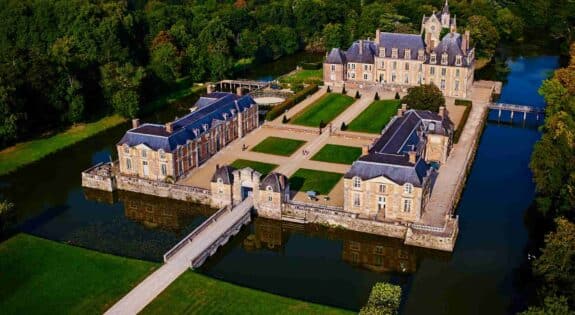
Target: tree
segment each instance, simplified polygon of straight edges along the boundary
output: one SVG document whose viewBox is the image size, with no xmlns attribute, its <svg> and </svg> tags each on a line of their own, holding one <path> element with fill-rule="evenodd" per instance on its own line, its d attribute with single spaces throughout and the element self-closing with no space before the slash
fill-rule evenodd
<svg viewBox="0 0 575 315">
<path fill-rule="evenodd" d="M 172 43 L 168 42 L 156 45 L 151 52 L 150 64 L 150 68 L 157 77 L 166 82 L 171 82 L 181 76 L 181 59 L 176 47 Z"/>
<path fill-rule="evenodd" d="M 379 282 L 374 285 L 371 292 L 366 306 L 361 309 L 359 314 L 363 315 L 380 314 L 390 314 L 388 315 L 398 314 L 398 311 L 401 300 L 401 287 L 387 283 Z"/>
<path fill-rule="evenodd" d="M 135 117 L 139 111 L 139 98 L 142 83 L 146 75 L 146 73 L 143 67 L 137 67 L 129 63 L 121 65 L 114 63 L 110 63 L 101 67 L 101 85 L 106 99 L 115 112 L 125 117 Z"/>
<path fill-rule="evenodd" d="M 72 124 L 78 123 L 82 119 L 84 110 L 84 101 L 83 97 L 80 92 L 80 88 L 81 88 L 80 84 L 77 80 L 73 80 L 72 85 L 68 87 L 67 91 L 67 95 L 66 99 L 68 103 L 68 119 Z"/>
<path fill-rule="evenodd" d="M 440 40 L 443 39 L 444 36 L 450 33 L 450 29 L 446 27 L 445 27 L 441 29 L 440 36 L 439 35 Z"/>
<path fill-rule="evenodd" d="M 477 16 L 472 16 L 468 19 L 467 30 L 469 30 L 471 34 L 471 44 L 476 46 L 478 57 L 490 58 L 493 56 L 496 47 L 499 41 L 499 34 L 497 30 L 490 20 L 483 16 L 479 16 L 475 15 Z"/>
<path fill-rule="evenodd" d="M 543 279 L 543 289 L 546 296 L 564 295 L 573 302 L 575 298 L 575 225 L 564 218 L 559 218 L 555 220 L 556 226 L 556 230 L 546 235 L 545 242 L 541 255 L 533 262 L 533 270 L 535 275 Z"/>
<path fill-rule="evenodd" d="M 137 93 L 132 90 L 127 89 L 125 90 L 120 90 L 113 94 L 112 100 L 112 104 L 116 112 L 125 117 L 132 118 L 136 117 L 138 113 L 139 109 L 139 97 Z"/>
<path fill-rule="evenodd" d="M 529 307 L 529 309 L 519 314 L 521 315 L 566 315 L 573 314 L 573 311 L 570 310 L 566 298 L 562 296 L 558 297 L 554 296 L 549 296 L 551 297 L 546 297 L 544 301 L 544 305 L 540 307 Z"/>
<path fill-rule="evenodd" d="M 337 23 L 332 25 L 331 23 L 324 26 L 323 35 L 326 52 L 334 48 L 338 48 L 342 47 L 345 43 L 345 34 L 343 30 L 343 26 Z"/>
<path fill-rule="evenodd" d="M 1 200 L 0 198 L 0 232 L 3 232 L 8 228 L 10 219 L 14 205 L 6 200 Z"/>
<path fill-rule="evenodd" d="M 424 110 L 429 110 L 434 112 L 438 112 L 440 107 L 445 105 L 445 99 L 442 92 L 438 87 L 433 84 L 427 84 L 409 88 L 407 95 L 403 96 L 402 103 L 406 103 L 409 107 L 413 109 Z"/>
<path fill-rule="evenodd" d="M 497 19 L 496 17 L 497 24 L 502 36 L 506 39 L 513 40 L 517 40 L 522 39 L 524 26 L 523 20 L 519 17 L 513 14 L 513 12 L 507 8 L 504 8 L 497 11 Z"/>
</svg>

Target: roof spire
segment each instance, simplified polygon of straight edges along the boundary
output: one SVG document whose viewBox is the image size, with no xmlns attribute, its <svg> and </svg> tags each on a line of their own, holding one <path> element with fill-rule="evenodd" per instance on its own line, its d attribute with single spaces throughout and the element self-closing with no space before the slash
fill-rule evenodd
<svg viewBox="0 0 575 315">
<path fill-rule="evenodd" d="M 444 14 L 449 14 L 449 9 L 448 0 L 445 0 L 445 2 L 442 12 Z"/>
</svg>

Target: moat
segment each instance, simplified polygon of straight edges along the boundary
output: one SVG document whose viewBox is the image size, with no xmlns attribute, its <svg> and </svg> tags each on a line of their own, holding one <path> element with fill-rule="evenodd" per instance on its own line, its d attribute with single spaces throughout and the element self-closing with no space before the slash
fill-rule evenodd
<svg viewBox="0 0 575 315">
<path fill-rule="evenodd" d="M 305 226 L 259 219 L 245 229 L 201 268 L 202 273 L 234 283 L 315 302 L 356 310 L 363 305 L 373 284 L 378 281 L 389 281 L 403 285 L 405 294 L 403 309 L 404 314 L 484 313 L 497 314 L 510 312 L 523 304 L 522 288 L 517 283 L 518 269 L 523 261 L 527 237 L 522 215 L 533 200 L 534 190 L 528 166 L 533 144 L 539 137 L 536 121 L 529 121 L 525 127 L 488 123 L 484 131 L 474 164 L 458 210 L 461 233 L 453 255 L 404 246 L 397 240 L 309 225 Z M 0 188 L 3 194 L 18 206 L 18 220 L 23 231 L 43 237 L 114 254 L 156 261 L 160 261 L 163 253 L 201 222 L 212 210 L 183 203 L 120 192 L 117 196 L 82 191 L 78 174 L 90 164 L 109 161 L 115 150 L 114 145 L 128 125 L 98 135 L 89 141 L 58 153 L 0 180 Z M 544 106 L 536 90 L 548 72 L 558 66 L 558 57 L 531 57 L 509 60 L 510 73 L 500 101 Z M 167 110 L 149 120 L 167 120 L 178 114 Z"/>
</svg>

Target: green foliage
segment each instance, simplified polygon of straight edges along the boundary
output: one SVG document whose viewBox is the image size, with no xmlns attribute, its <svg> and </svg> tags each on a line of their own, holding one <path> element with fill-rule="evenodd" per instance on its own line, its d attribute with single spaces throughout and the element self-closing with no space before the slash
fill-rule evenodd
<svg viewBox="0 0 575 315">
<path fill-rule="evenodd" d="M 558 297 L 554 296 L 550 296 L 545 298 L 543 306 L 539 307 L 529 307 L 529 309 L 518 314 L 522 315 L 571 315 L 574 313 L 569 308 L 566 298 L 562 296 Z"/>
<path fill-rule="evenodd" d="M 363 132 L 377 134 L 381 133 L 382 130 L 397 112 L 397 110 L 400 106 L 400 101 L 393 99 L 395 100 L 385 100 L 375 101 L 351 122 L 348 127 L 349 131 Z"/>
<path fill-rule="evenodd" d="M 300 191 L 304 192 L 309 191 L 314 191 L 321 195 L 327 195 L 335 186 L 343 176 L 343 174 L 331 172 L 320 171 L 308 169 L 299 169 L 289 178 L 290 188 L 294 191 Z"/>
<path fill-rule="evenodd" d="M 444 36 L 450 33 L 450 29 L 446 27 L 443 27 L 441 30 L 439 38 L 442 39 L 443 39 Z"/>
<path fill-rule="evenodd" d="M 354 101 L 354 99 L 345 95 L 331 93 L 323 96 L 315 102 L 299 112 L 291 119 L 290 123 L 295 124 L 313 127 L 318 127 L 323 120 L 324 123 L 329 123 L 351 105 Z"/>
<path fill-rule="evenodd" d="M 345 122 L 342 122 L 341 127 L 340 125 L 340 130 L 343 131 L 347 130 L 347 126 Z"/>
<path fill-rule="evenodd" d="M 129 90 L 121 90 L 113 94 L 112 98 L 112 102 L 114 110 L 118 113 L 124 117 L 133 118 L 137 116 L 139 108 L 139 104 L 138 95 L 135 91 Z"/>
<path fill-rule="evenodd" d="M 361 97 L 360 93 L 358 92 L 360 91 L 356 91 L 355 98 L 358 99 Z"/>
<path fill-rule="evenodd" d="M 398 311 L 401 299 L 401 287 L 387 283 L 379 282 L 374 285 L 368 300 L 367 305 L 360 310 L 360 314 L 370 315 L 373 314 L 378 314 L 391 315 L 398 314 Z"/>
<path fill-rule="evenodd" d="M 289 120 L 285 114 L 282 119 L 282 123 L 285 124 L 289 122 Z"/>
<path fill-rule="evenodd" d="M 284 113 L 303 100 L 308 96 L 318 91 L 318 85 L 310 85 L 298 93 L 282 102 L 282 103 L 275 106 L 266 114 L 266 120 L 272 120 L 276 118 L 280 115 Z"/>
<path fill-rule="evenodd" d="M 380 98 L 377 92 L 376 92 L 374 97 L 374 101 L 376 101 L 380 100 Z"/>
<path fill-rule="evenodd" d="M 509 40 L 517 40 L 522 39 L 523 35 L 524 27 L 524 23 L 522 19 L 514 14 L 509 8 L 505 8 L 497 10 L 497 15 L 496 22 L 499 30 L 502 37 Z"/>
<path fill-rule="evenodd" d="M 469 30 L 472 35 L 471 38 L 471 44 L 476 46 L 478 58 L 479 57 L 491 58 L 495 52 L 495 48 L 497 47 L 499 40 L 499 32 L 490 20 L 484 16 L 479 16 L 475 15 L 468 18 L 467 25 L 467 30 Z"/>
<path fill-rule="evenodd" d="M 457 106 L 470 106 L 472 105 L 472 101 L 471 100 L 459 99 L 455 99 L 454 104 Z"/>
<path fill-rule="evenodd" d="M 397 101 L 398 100 L 401 98 L 398 92 L 397 91 L 394 97 Z"/>
<path fill-rule="evenodd" d="M 327 144 L 310 159 L 312 160 L 334 163 L 347 164 L 351 164 L 361 156 L 362 148 L 339 145 L 331 144 Z"/>
<path fill-rule="evenodd" d="M 6 200 L 0 199 L 0 234 L 10 227 L 9 226 L 10 219 L 13 213 L 14 207 L 14 205 Z"/>
<path fill-rule="evenodd" d="M 401 102 L 406 104 L 412 109 L 425 110 L 429 110 L 434 112 L 438 112 L 440 107 L 445 105 L 445 99 L 442 92 L 438 87 L 433 84 L 427 84 L 425 85 L 417 86 L 409 88 L 407 95 L 404 96 Z"/>
</svg>

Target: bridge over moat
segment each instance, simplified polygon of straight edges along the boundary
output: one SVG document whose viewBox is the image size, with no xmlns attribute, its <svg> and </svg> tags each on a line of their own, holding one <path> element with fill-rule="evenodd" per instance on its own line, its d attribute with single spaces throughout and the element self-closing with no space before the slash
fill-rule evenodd
<svg viewBox="0 0 575 315">
<path fill-rule="evenodd" d="M 529 105 L 523 105 L 503 103 L 490 103 L 487 107 L 491 110 L 498 110 L 498 120 L 500 120 L 503 111 L 509 111 L 511 114 L 510 119 L 513 120 L 515 113 L 523 113 L 523 121 L 527 120 L 527 114 L 535 114 L 538 121 L 539 117 L 545 113 L 545 107 L 540 107 Z"/>
<path fill-rule="evenodd" d="M 164 255 L 165 264 L 149 276 L 108 310 L 105 314 L 137 314 L 183 273 L 190 268 L 196 268 L 202 265 L 206 259 L 216 253 L 217 249 L 227 243 L 231 237 L 237 234 L 243 226 L 251 222 L 251 211 L 253 207 L 253 196 L 249 196 L 233 208 L 223 207 L 211 216 Z"/>
</svg>

